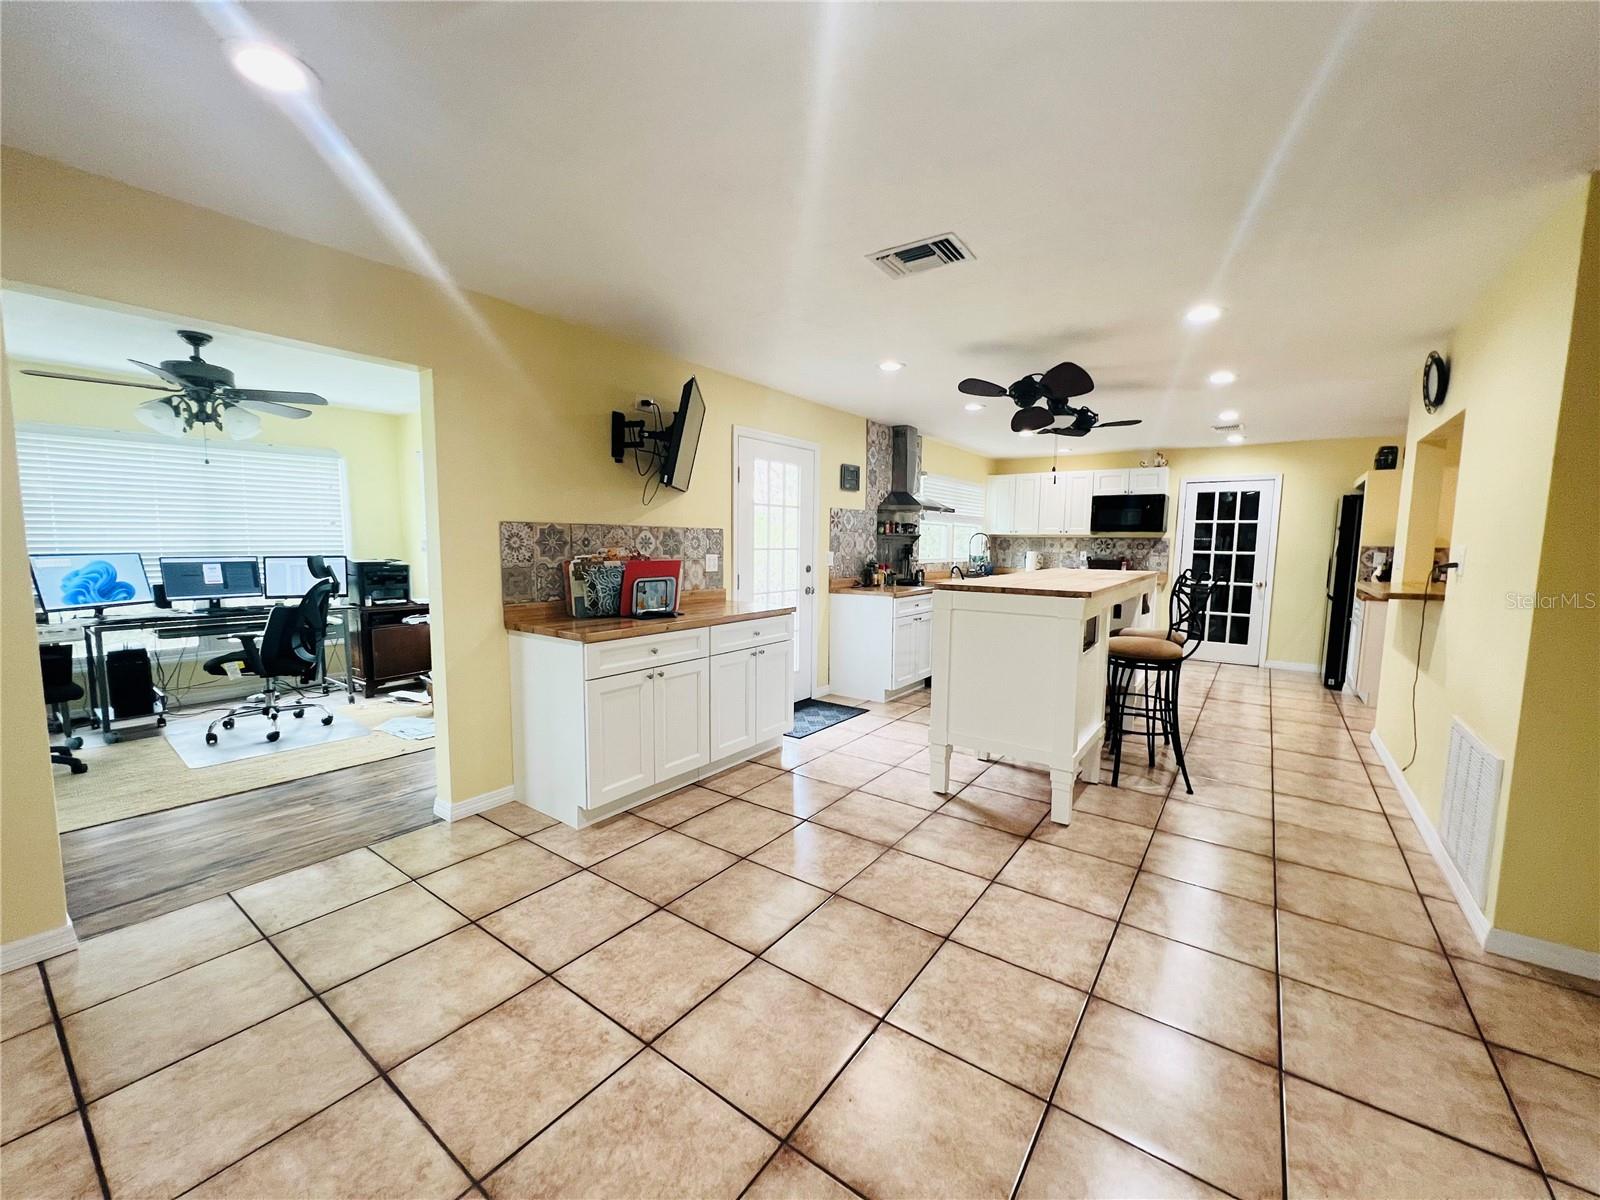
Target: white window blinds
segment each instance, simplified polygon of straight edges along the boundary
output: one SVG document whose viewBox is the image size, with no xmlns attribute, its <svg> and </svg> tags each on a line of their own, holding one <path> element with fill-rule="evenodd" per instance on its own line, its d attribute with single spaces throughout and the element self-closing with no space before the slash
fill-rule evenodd
<svg viewBox="0 0 1600 1200">
<path fill-rule="evenodd" d="M 954 478 L 924 474 L 918 498 L 925 503 L 940 503 L 956 510 L 954 514 L 940 513 L 930 513 L 925 515 L 943 521 L 958 521 L 962 518 L 974 518 L 981 524 L 984 513 L 985 491 L 984 485 Z"/>
<path fill-rule="evenodd" d="M 985 497 L 984 485 L 950 477 L 923 475 L 917 496 L 925 503 L 939 503 L 954 509 L 954 513 L 924 512 L 921 524 L 921 538 L 918 545 L 919 560 L 926 563 L 967 562 L 971 536 L 982 531 Z"/>
<path fill-rule="evenodd" d="M 26 542 L 29 553 L 140 552 L 152 580 L 158 579 L 158 558 L 230 553 L 243 555 L 349 553 L 348 502 L 343 458 L 334 451 L 210 442 L 205 448 L 197 436 L 183 439 L 25 423 L 16 432 Z"/>
</svg>

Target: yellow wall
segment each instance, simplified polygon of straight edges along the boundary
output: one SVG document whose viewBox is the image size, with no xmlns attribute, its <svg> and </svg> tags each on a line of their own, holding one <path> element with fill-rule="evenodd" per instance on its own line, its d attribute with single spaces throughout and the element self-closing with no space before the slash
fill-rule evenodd
<svg viewBox="0 0 1600 1200">
<path fill-rule="evenodd" d="M 1600 674 L 1600 446 L 1600 180 L 1591 184 L 1571 339 L 1551 473 L 1550 499 L 1539 556 L 1537 593 L 1556 602 L 1534 610 L 1529 653 L 1494 916 L 1496 926 L 1569 945 L 1600 949 L 1600 706 L 1593 697 Z"/>
<path fill-rule="evenodd" d="M 924 474 L 957 478 L 980 484 L 984 484 L 988 476 L 995 473 L 995 462 L 981 455 L 925 436 L 922 443 L 922 469 Z"/>
<path fill-rule="evenodd" d="M 31 582 L 26 562 L 9 386 L 0 378 L 0 807 L 0 944 L 59 928 L 67 919 L 61 858 L 57 834 L 46 722 L 33 617 Z"/>
<path fill-rule="evenodd" d="M 1593 619 L 1580 613 L 1543 613 L 1535 646 L 1535 612 L 1513 598 L 1538 592 L 1545 580 L 1592 579 L 1595 526 L 1593 411 L 1595 320 L 1574 329 L 1575 296 L 1588 214 L 1587 286 L 1592 294 L 1597 263 L 1590 182 L 1573 192 L 1483 295 L 1450 341 L 1451 385 L 1442 411 L 1429 415 L 1414 397 L 1409 420 L 1396 553 L 1408 572 L 1419 572 L 1430 557 L 1448 448 L 1429 444 L 1447 422 L 1463 422 L 1450 546 L 1466 568 L 1450 580 L 1445 600 L 1429 605 L 1419 651 L 1420 603 L 1391 603 L 1377 717 L 1377 733 L 1400 765 L 1412 758 L 1412 687 L 1415 678 L 1417 725 L 1415 760 L 1403 773 L 1428 817 L 1438 823 L 1449 725 L 1457 717 L 1506 762 L 1486 916 L 1513 933 L 1600 950 L 1600 925 L 1594 901 L 1600 862 L 1594 687 Z M 1560 482 L 1589 488 L 1588 495 L 1552 494 L 1552 462 L 1564 463 Z M 1583 335 L 1574 364 L 1569 366 L 1568 351 L 1575 334 Z M 1533 762 L 1524 762 L 1524 745 L 1538 747 Z"/>
<path fill-rule="evenodd" d="M 1342 439 L 1204 448 L 1183 448 L 1166 451 L 1171 470 L 1167 528 L 1176 555 L 1182 487 L 1188 479 L 1236 475 L 1283 475 L 1272 602 L 1268 618 L 1267 660 L 1321 667 L 1326 604 L 1326 566 L 1332 547 L 1338 497 L 1353 490 L 1353 481 L 1370 466 L 1381 439 Z M 1059 470 L 1111 469 L 1134 466 L 1153 457 L 1150 451 L 1136 451 L 1110 454 L 1061 456 L 1057 464 Z M 995 474 L 1026 473 L 1050 470 L 1050 458 L 997 460 Z"/>
<path fill-rule="evenodd" d="M 1402 473 L 1398 468 L 1382 471 L 1371 468 L 1362 478 L 1364 498 L 1360 544 L 1364 546 L 1393 546 L 1398 516 L 1399 492 Z"/>
<path fill-rule="evenodd" d="M 441 797 L 462 802 L 511 783 L 508 665 L 500 602 L 498 522 L 506 519 L 731 526 L 731 427 L 738 424 L 820 444 L 818 565 L 826 564 L 827 508 L 862 506 L 863 495 L 838 489 L 838 466 L 865 461 L 865 419 L 481 295 L 469 297 L 476 317 L 464 316 L 443 289 L 417 275 L 284 235 L 7 148 L 2 159 L 6 280 L 149 310 L 198 313 L 225 325 L 423 368 L 423 406 L 418 433 L 430 498 L 425 520 L 434 634 L 435 691 L 440 701 Z M 629 405 L 638 393 L 674 398 L 690 373 L 699 378 L 709 411 L 690 493 L 663 492 L 648 509 L 640 503 L 639 479 L 629 464 L 614 465 L 607 456 L 609 412 Z M 827 678 L 827 610 L 819 604 L 819 679 Z M 6 548 L 5 570 L 23 569 L 20 545 Z"/>
<path fill-rule="evenodd" d="M 338 451 L 345 460 L 353 555 L 359 558 L 394 557 L 417 563 L 420 556 L 420 473 L 405 461 L 407 448 L 420 449 L 419 418 L 347 408 L 329 407 L 300 422 L 263 417 L 263 434 L 245 445 L 329 449 Z M 96 385 L 21 375 L 23 366 L 59 370 L 60 366 L 12 359 L 6 364 L 16 421 L 148 433 L 133 415 L 140 394 L 121 395 Z"/>
</svg>

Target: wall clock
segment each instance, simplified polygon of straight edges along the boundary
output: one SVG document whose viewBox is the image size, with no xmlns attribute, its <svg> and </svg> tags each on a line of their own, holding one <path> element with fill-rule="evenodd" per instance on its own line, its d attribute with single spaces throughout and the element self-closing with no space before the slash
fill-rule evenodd
<svg viewBox="0 0 1600 1200">
<path fill-rule="evenodd" d="M 1443 404 L 1448 390 L 1450 370 L 1448 361 L 1436 351 L 1428 353 L 1424 369 L 1422 395 L 1425 410 L 1430 414 L 1437 411 Z"/>
</svg>

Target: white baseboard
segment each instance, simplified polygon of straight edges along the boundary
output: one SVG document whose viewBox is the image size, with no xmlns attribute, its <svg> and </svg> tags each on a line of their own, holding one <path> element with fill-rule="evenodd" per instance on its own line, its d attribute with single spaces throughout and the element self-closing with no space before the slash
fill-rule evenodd
<svg viewBox="0 0 1600 1200">
<path fill-rule="evenodd" d="M 1267 660 L 1263 661 L 1263 668 L 1287 671 L 1301 672 L 1320 675 L 1322 668 L 1318 664 L 1283 660 Z"/>
<path fill-rule="evenodd" d="M 77 949 L 78 941 L 70 917 L 64 925 L 0 945 L 0 973 L 35 963 Z"/>
<path fill-rule="evenodd" d="M 1589 951 L 1516 933 L 1498 928 L 1490 928 L 1483 948 L 1489 953 L 1560 971 L 1592 980 L 1600 980 L 1600 952 Z"/>
<path fill-rule="evenodd" d="M 1600 979 L 1600 953 L 1531 937 L 1495 927 L 1480 909 L 1399 767 L 1374 729 L 1369 735 L 1370 742 L 1377 751 L 1390 779 L 1405 805 L 1437 865 L 1448 883 L 1475 937 L 1485 952 L 1591 979 Z"/>
<path fill-rule="evenodd" d="M 442 797 L 436 798 L 433 811 L 436 817 L 453 822 L 492 809 L 517 798 L 514 784 L 461 801 L 448 804 Z"/>
</svg>

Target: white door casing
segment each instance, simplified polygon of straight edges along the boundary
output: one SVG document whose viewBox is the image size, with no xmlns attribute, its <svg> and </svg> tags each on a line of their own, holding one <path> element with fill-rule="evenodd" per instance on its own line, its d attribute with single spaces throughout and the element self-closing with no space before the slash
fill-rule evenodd
<svg viewBox="0 0 1600 1200">
<path fill-rule="evenodd" d="M 796 701 L 811 697 L 815 686 L 817 589 L 825 585 L 825 574 L 818 567 L 818 505 L 817 475 L 819 455 L 816 445 L 750 429 L 734 429 L 733 596 L 738 602 L 794 608 L 793 639 L 790 644 L 791 698 Z"/>
<path fill-rule="evenodd" d="M 1184 482 L 1180 507 L 1179 550 L 1173 573 L 1188 569 L 1208 571 L 1216 584 L 1208 611 L 1205 640 L 1195 656 L 1210 661 L 1258 666 L 1265 660 L 1282 476 L 1244 476 L 1192 479 Z"/>
</svg>

